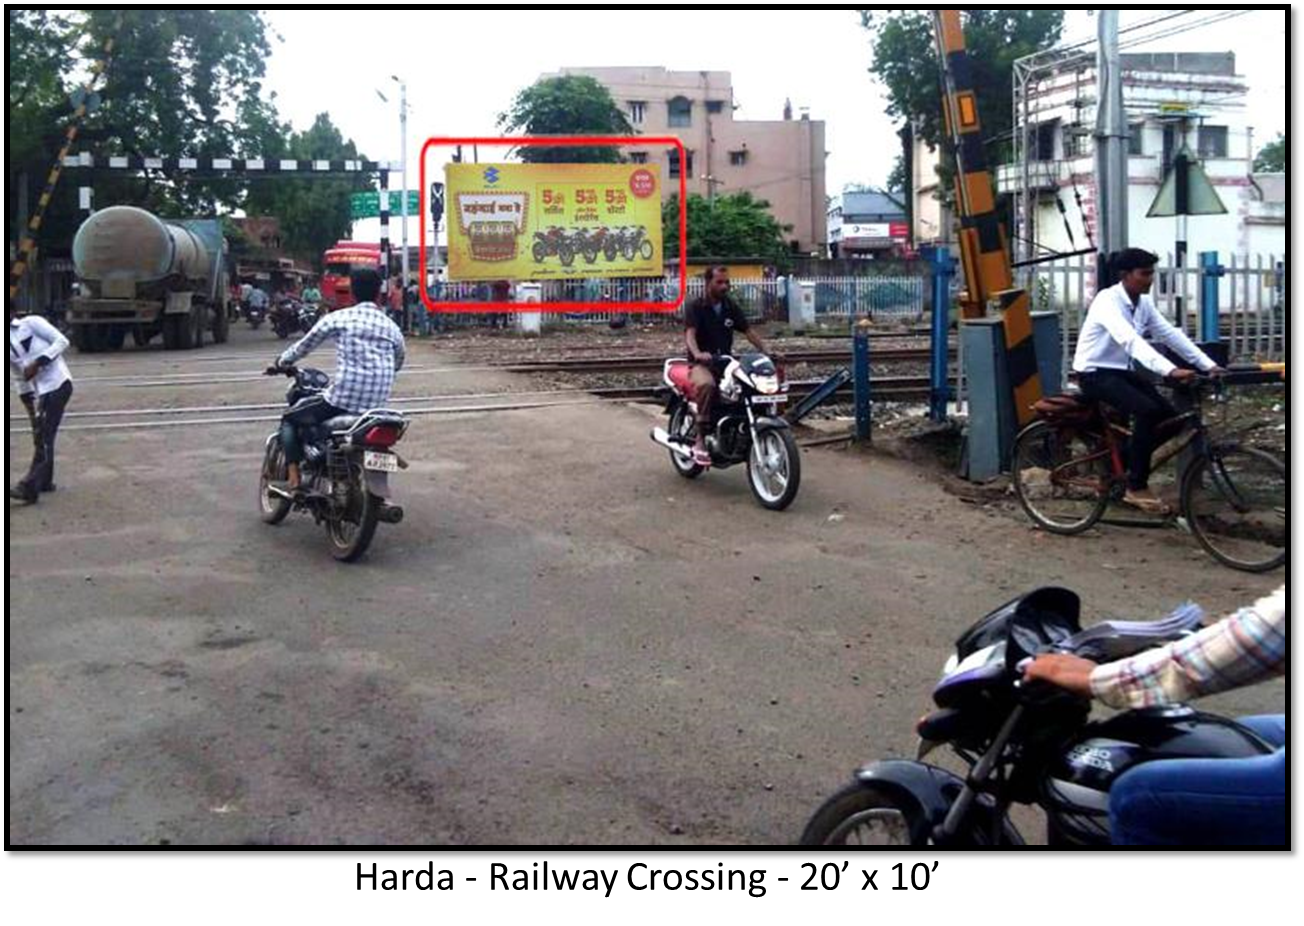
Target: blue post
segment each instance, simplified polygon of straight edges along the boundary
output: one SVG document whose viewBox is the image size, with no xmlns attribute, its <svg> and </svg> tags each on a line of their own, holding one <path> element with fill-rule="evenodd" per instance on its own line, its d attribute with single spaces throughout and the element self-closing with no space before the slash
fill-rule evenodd
<svg viewBox="0 0 1304 926">
<path fill-rule="evenodd" d="M 853 382 L 855 413 L 855 437 L 858 442 L 871 439 L 871 416 L 869 350 L 869 333 L 871 325 L 868 319 L 862 319 L 854 325 L 853 348 Z"/>
<path fill-rule="evenodd" d="M 1211 343 L 1219 341 L 1219 278 L 1225 274 L 1225 268 L 1219 264 L 1217 251 L 1204 251 L 1198 254 L 1201 268 L 1200 333 L 1200 341 Z"/>
<path fill-rule="evenodd" d="M 952 396 L 948 378 L 949 346 L 950 282 L 956 268 L 948 248 L 943 245 L 927 249 L 932 281 L 932 319 L 931 332 L 929 416 L 934 421 L 941 422 L 945 420 L 947 405 Z"/>
</svg>

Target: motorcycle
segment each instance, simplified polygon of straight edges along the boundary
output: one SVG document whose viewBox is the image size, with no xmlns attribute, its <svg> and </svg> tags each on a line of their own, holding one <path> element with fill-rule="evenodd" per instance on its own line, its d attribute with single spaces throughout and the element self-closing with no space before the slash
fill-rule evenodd
<svg viewBox="0 0 1304 926">
<path fill-rule="evenodd" d="M 267 315 L 267 309 L 261 306 L 255 306 L 245 301 L 242 307 L 243 314 L 251 329 L 256 330 L 262 325 Z"/>
<path fill-rule="evenodd" d="M 1098 661 L 1113 661 L 1180 638 L 1198 628 L 1203 612 L 1189 603 L 1157 622 L 1106 621 L 1082 631 L 1079 596 L 1066 588 L 1044 587 L 1016 598 L 983 617 L 960 637 L 932 695 L 937 708 L 917 723 L 920 746 L 916 760 L 884 760 L 861 767 L 853 782 L 828 799 L 811 818 L 801 838 L 801 845 L 884 845 L 977 847 L 1025 844 L 1006 813 L 1013 802 L 1038 805 L 1046 814 L 1048 843 L 1053 846 L 1109 846 L 1108 791 L 1118 776 L 1144 762 L 1177 758 L 1240 758 L 1272 753 L 1273 747 L 1247 728 L 1231 720 L 1177 704 L 1129 710 L 1089 723 L 1090 700 L 1044 682 L 1023 682 L 1025 664 L 1038 652 L 1068 652 Z M 922 761 L 929 751 L 946 743 L 970 769 L 964 778 Z"/>
<path fill-rule="evenodd" d="M 573 263 L 575 254 L 574 246 L 569 239 L 565 230 L 557 226 L 552 226 L 546 232 L 535 232 L 532 248 L 532 256 L 535 263 L 543 263 L 549 256 L 557 256 L 564 266 L 569 266 Z"/>
<path fill-rule="evenodd" d="M 305 430 L 300 436 L 305 450 L 300 473 L 305 492 L 289 494 L 272 483 L 286 479 L 286 464 L 279 427 L 267 438 L 259 485 L 260 514 L 265 524 L 278 525 L 293 510 L 306 511 L 327 530 L 334 558 L 348 563 L 356 560 L 367 551 L 379 523 L 399 524 L 405 515 L 402 507 L 391 503 L 388 475 L 408 466 L 393 448 L 406 432 L 409 423 L 401 411 L 374 408 L 359 415 L 342 415 Z M 287 407 L 326 390 L 330 383 L 329 375 L 317 369 L 275 366 L 267 369 L 266 375 L 284 375 L 292 378 L 286 394 Z"/>
<path fill-rule="evenodd" d="M 290 299 L 279 299 L 274 304 L 268 316 L 273 330 L 277 337 L 281 339 L 286 339 L 301 328 L 299 305 Z"/>
<path fill-rule="evenodd" d="M 653 245 L 646 237 L 646 227 L 641 225 L 634 228 L 624 228 L 620 230 L 618 241 L 621 253 L 625 260 L 632 261 L 637 257 L 646 260 L 651 260 L 653 253 Z"/>
<path fill-rule="evenodd" d="M 788 422 L 776 414 L 776 405 L 787 401 L 788 386 L 771 358 L 761 353 L 749 353 L 737 358 L 718 354 L 713 361 L 713 368 L 720 372 L 715 400 L 715 424 L 704 440 L 714 467 L 723 468 L 746 462 L 752 494 L 763 507 L 773 510 L 787 509 L 797 495 L 801 474 L 799 449 Z M 706 468 L 694 461 L 692 453 L 697 409 L 690 377 L 691 363 L 682 357 L 666 360 L 662 373 L 667 396 L 668 427 L 652 429 L 651 439 L 669 449 L 672 464 L 679 475 L 690 480 L 700 476 Z"/>
<path fill-rule="evenodd" d="M 320 318 L 322 314 L 318 306 L 314 304 L 300 301 L 297 305 L 298 325 L 299 331 L 303 333 L 309 332 Z"/>
</svg>

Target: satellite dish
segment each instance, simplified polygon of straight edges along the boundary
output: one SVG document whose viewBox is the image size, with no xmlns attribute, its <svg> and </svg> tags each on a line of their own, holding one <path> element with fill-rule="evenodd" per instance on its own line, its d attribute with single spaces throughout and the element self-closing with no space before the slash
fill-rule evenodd
<svg viewBox="0 0 1304 926">
<path fill-rule="evenodd" d="M 81 107 L 86 102 L 87 96 L 87 91 L 83 88 L 78 88 L 71 93 L 70 98 L 70 102 L 73 109 Z"/>
<path fill-rule="evenodd" d="M 86 109 L 87 113 L 93 113 L 99 108 L 102 102 L 101 95 L 97 92 L 92 91 L 86 98 Z"/>
</svg>

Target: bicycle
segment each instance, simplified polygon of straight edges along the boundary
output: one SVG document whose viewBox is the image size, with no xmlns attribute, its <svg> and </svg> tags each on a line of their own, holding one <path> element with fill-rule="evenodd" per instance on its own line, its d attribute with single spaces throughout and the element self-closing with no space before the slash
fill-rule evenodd
<svg viewBox="0 0 1304 926">
<path fill-rule="evenodd" d="M 1233 440 L 1211 438 L 1201 413 L 1204 393 L 1222 388 L 1222 382 L 1200 376 L 1188 387 L 1192 407 L 1164 423 L 1158 435 L 1161 443 L 1152 460 L 1155 470 L 1189 447 L 1190 456 L 1178 464 L 1178 513 L 1201 546 L 1218 561 L 1239 571 L 1262 572 L 1281 566 L 1286 556 L 1286 475 L 1284 462 L 1271 453 Z M 1074 394 L 1048 397 L 1038 404 L 1039 416 L 1016 436 L 1010 460 L 1013 489 L 1025 513 L 1042 528 L 1063 535 L 1079 534 L 1099 522 L 1110 503 L 1120 501 L 1126 488 L 1124 441 L 1130 433 L 1118 412 Z M 1235 383 L 1235 371 L 1222 378 Z"/>
</svg>

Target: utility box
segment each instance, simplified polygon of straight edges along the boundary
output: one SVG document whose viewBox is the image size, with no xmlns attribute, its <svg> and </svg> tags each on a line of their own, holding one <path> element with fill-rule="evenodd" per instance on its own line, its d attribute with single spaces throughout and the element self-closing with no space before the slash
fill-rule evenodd
<svg viewBox="0 0 1304 926">
<path fill-rule="evenodd" d="M 542 285 L 537 282 L 521 282 L 516 285 L 516 302 L 526 305 L 533 304 L 537 306 L 542 300 Z M 541 333 L 542 312 L 537 309 L 531 311 L 523 311 L 517 314 L 517 328 L 524 333 L 537 335 Z"/>
<path fill-rule="evenodd" d="M 1003 322 L 999 317 L 964 321 L 961 326 L 962 347 L 969 399 L 969 410 L 962 476 L 973 481 L 986 481 L 1008 470 L 1013 443 L 1019 427 L 1008 371 Z M 1061 359 L 1060 323 L 1058 314 L 1053 312 L 1034 312 L 1031 316 L 1039 379 L 1044 395 L 1062 392 L 1063 374 Z"/>
<path fill-rule="evenodd" d="M 799 281 L 789 278 L 788 289 L 788 296 L 789 324 L 792 328 L 803 329 L 813 327 L 816 320 L 816 301 L 815 284 L 811 282 Z"/>
</svg>

